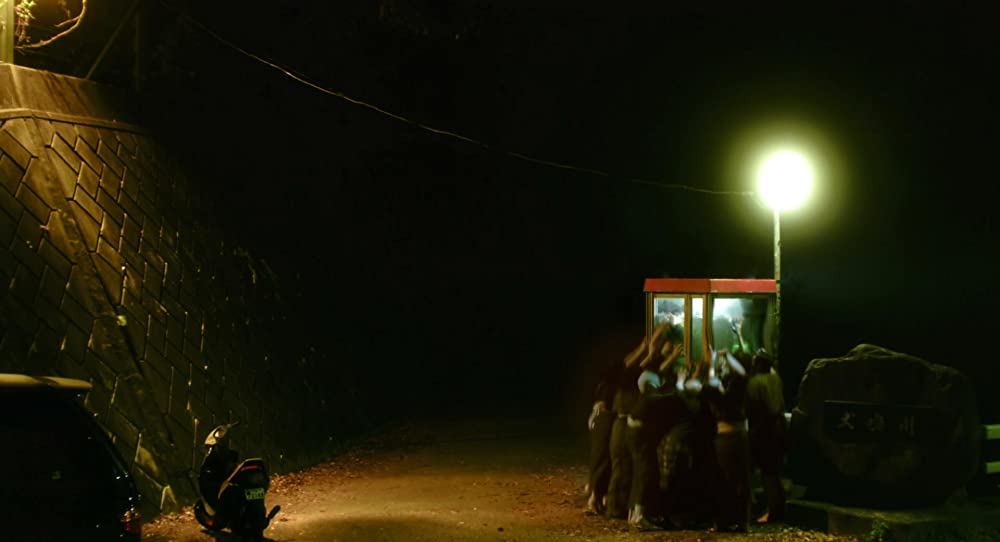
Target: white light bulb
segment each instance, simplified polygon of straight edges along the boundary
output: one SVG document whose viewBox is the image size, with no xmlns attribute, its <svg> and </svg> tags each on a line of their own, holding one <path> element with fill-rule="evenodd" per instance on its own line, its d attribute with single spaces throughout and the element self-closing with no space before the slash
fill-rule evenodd
<svg viewBox="0 0 1000 542">
<path fill-rule="evenodd" d="M 795 208 L 803 203 L 811 191 L 813 180 L 813 172 L 808 162 L 802 154 L 794 151 L 784 150 L 772 154 L 763 162 L 758 173 L 758 180 L 760 193 L 769 206 L 778 210 L 783 210 Z"/>
</svg>

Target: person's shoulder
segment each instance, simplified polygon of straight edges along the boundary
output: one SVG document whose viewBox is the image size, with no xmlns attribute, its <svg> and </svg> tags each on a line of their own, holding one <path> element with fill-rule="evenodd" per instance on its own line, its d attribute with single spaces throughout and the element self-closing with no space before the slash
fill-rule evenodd
<svg viewBox="0 0 1000 542">
<path fill-rule="evenodd" d="M 766 376 L 765 374 L 751 374 L 747 380 L 746 378 L 746 389 L 748 397 L 753 398 L 765 395 L 767 390 L 771 387 L 771 383 Z"/>
</svg>

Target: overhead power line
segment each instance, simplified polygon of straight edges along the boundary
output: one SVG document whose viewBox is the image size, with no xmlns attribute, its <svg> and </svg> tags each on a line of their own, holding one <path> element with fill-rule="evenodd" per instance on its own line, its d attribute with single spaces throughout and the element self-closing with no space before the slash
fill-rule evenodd
<svg viewBox="0 0 1000 542">
<path fill-rule="evenodd" d="M 734 191 L 714 190 L 683 184 L 616 175 L 602 170 L 536 158 L 520 153 L 500 148 L 475 138 L 469 137 L 452 131 L 434 127 L 409 118 L 335 90 L 330 89 L 312 81 L 307 77 L 249 51 L 232 42 L 164 0 L 159 0 L 162 4 L 175 11 L 183 19 L 221 43 L 245 56 L 276 70 L 295 81 L 321 92 L 431 133 L 447 137 L 480 147 L 491 152 L 497 153 L 528 162 L 555 168 L 589 174 L 612 179 L 620 179 L 627 182 L 669 189 L 675 189 L 715 195 L 752 196 L 754 192 L 746 191 Z"/>
</svg>

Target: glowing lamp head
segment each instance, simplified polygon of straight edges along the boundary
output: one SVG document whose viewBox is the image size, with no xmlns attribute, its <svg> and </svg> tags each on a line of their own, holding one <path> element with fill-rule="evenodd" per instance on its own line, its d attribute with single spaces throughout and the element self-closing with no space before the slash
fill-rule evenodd
<svg viewBox="0 0 1000 542">
<path fill-rule="evenodd" d="M 765 159 L 758 172 L 758 187 L 763 198 L 768 205 L 777 210 L 785 210 L 797 207 L 803 203 L 811 191 L 813 180 L 813 173 L 809 164 L 803 155 L 797 152 L 784 150 L 774 153 Z"/>
</svg>

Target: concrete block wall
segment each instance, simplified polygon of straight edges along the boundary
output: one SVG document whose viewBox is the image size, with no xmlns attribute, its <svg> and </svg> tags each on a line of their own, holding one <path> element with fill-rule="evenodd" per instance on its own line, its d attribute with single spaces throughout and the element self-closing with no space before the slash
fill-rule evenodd
<svg viewBox="0 0 1000 542">
<path fill-rule="evenodd" d="M 172 153 L 139 125 L 128 121 L 128 97 L 86 81 L 8 65 L 0 65 L 0 371 L 75 377 L 94 383 L 85 404 L 111 435 L 133 471 L 147 514 L 176 510 L 196 499 L 195 478 L 206 434 L 215 424 L 240 418 L 244 425 L 236 434 L 236 447 L 246 454 L 265 457 L 277 472 L 305 465 L 321 457 L 339 437 L 359 430 L 363 422 L 348 371 L 296 333 L 296 321 L 281 302 L 282 291 L 297 288 L 276 278 L 265 263 L 231 242 L 211 222 L 194 182 L 171 159 Z"/>
</svg>

